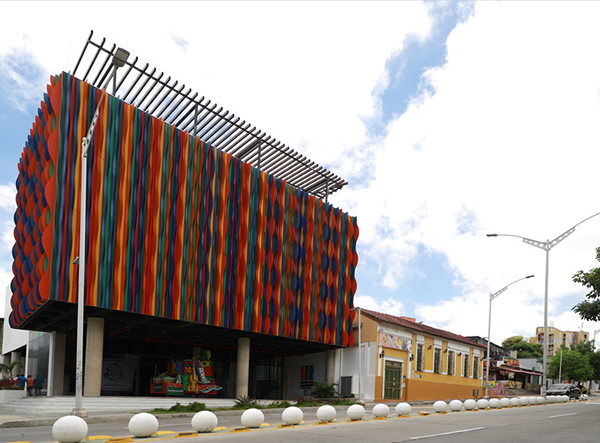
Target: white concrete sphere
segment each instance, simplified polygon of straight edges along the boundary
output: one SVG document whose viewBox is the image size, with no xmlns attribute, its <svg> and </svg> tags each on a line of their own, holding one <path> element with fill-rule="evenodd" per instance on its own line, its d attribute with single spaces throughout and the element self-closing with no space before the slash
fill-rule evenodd
<svg viewBox="0 0 600 443">
<path fill-rule="evenodd" d="M 484 399 L 480 399 L 476 402 L 478 410 L 479 409 L 485 409 L 489 408 L 489 404 L 488 400 Z"/>
<path fill-rule="evenodd" d="M 262 411 L 258 409 L 254 408 L 250 408 L 245 411 L 244 412 L 241 417 L 241 421 L 242 425 L 248 428 L 259 428 L 263 424 L 264 420 L 264 415 Z"/>
<path fill-rule="evenodd" d="M 356 404 L 349 406 L 347 410 L 347 414 L 351 421 L 352 420 L 360 420 L 364 417 L 365 413 L 365 410 L 363 406 L 359 404 Z"/>
<path fill-rule="evenodd" d="M 195 414 L 192 418 L 191 423 L 192 427 L 199 433 L 208 433 L 215 429 L 218 423 L 218 418 L 213 412 L 209 411 L 200 411 Z"/>
<path fill-rule="evenodd" d="M 537 404 L 541 405 L 546 403 L 546 399 L 544 397 L 538 396 L 540 397 L 536 397 L 537 401 Z"/>
<path fill-rule="evenodd" d="M 505 408 L 511 405 L 511 402 L 509 398 L 504 398 L 500 399 L 500 406 L 503 408 Z"/>
<path fill-rule="evenodd" d="M 158 429 L 159 425 L 157 418 L 153 415 L 145 412 L 134 415 L 130 420 L 128 426 L 129 431 L 133 436 L 141 438 L 145 437 L 149 437 L 153 435 Z"/>
<path fill-rule="evenodd" d="M 441 401 L 436 401 L 433 405 L 433 410 L 438 413 L 444 412 L 448 409 L 448 405 L 446 402 L 439 400 Z"/>
<path fill-rule="evenodd" d="M 321 421 L 323 421 L 330 422 L 334 420 L 337 414 L 337 413 L 334 407 L 330 405 L 322 405 L 317 411 L 317 418 Z"/>
<path fill-rule="evenodd" d="M 285 424 L 292 425 L 296 425 L 302 422 L 303 418 L 303 413 L 301 409 L 295 406 L 290 406 L 285 409 L 282 413 L 282 420 Z"/>
<path fill-rule="evenodd" d="M 385 404 L 376 404 L 373 408 L 372 412 L 375 417 L 387 417 L 390 413 L 390 407 Z"/>
<path fill-rule="evenodd" d="M 410 414 L 412 409 L 410 405 L 410 404 L 404 402 L 402 403 L 398 403 L 395 408 L 396 413 L 400 416 L 408 415 Z"/>
<path fill-rule="evenodd" d="M 588 399 L 588 395 L 586 394 L 582 394 L 580 397 L 581 400 L 583 401 L 587 401 Z"/>
<path fill-rule="evenodd" d="M 452 400 L 449 404 L 449 409 L 454 412 L 460 411 L 463 407 L 463 403 L 459 400 Z"/>
<path fill-rule="evenodd" d="M 52 435 L 58 442 L 65 443 L 77 443 L 86 438 L 88 430 L 87 423 L 82 418 L 75 416 L 65 416 L 58 419 L 54 424 L 52 428 Z"/>
<path fill-rule="evenodd" d="M 466 399 L 463 404 L 465 409 L 468 410 L 473 410 L 477 408 L 477 403 L 475 400 L 471 399 Z"/>
<path fill-rule="evenodd" d="M 570 401 L 570 397 L 567 395 L 563 395 L 562 397 L 564 402 L 568 402 Z"/>
<path fill-rule="evenodd" d="M 489 401 L 489 407 L 492 408 L 499 408 L 501 407 L 500 400 L 496 398 L 491 398 Z"/>
<path fill-rule="evenodd" d="M 529 403 L 529 405 L 537 405 L 537 397 L 531 396 L 532 397 L 528 397 Z"/>
<path fill-rule="evenodd" d="M 510 405 L 514 407 L 522 405 L 521 404 L 519 398 L 515 397 L 514 397 L 510 399 Z"/>
<path fill-rule="evenodd" d="M 527 397 L 520 397 L 519 400 L 521 406 L 527 406 L 529 403 L 529 398 Z"/>
<path fill-rule="evenodd" d="M 555 396 L 551 395 L 547 395 L 546 397 L 546 401 L 549 403 L 554 403 L 555 401 Z"/>
</svg>

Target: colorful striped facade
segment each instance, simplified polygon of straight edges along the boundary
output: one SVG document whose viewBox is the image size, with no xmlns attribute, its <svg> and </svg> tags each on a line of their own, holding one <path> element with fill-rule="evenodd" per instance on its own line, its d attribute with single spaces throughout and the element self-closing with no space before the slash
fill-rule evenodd
<svg viewBox="0 0 600 443">
<path fill-rule="evenodd" d="M 352 346 L 353 297 L 356 289 L 355 273 L 358 226 L 354 217 L 185 133 L 108 94 L 103 102 L 88 157 L 85 305 L 340 346 Z M 78 268 L 73 262 L 79 251 L 81 144 L 102 92 L 65 73 L 52 79 L 19 162 L 19 168 L 13 272 L 11 325 L 17 328 L 49 300 L 76 303 Z"/>
</svg>

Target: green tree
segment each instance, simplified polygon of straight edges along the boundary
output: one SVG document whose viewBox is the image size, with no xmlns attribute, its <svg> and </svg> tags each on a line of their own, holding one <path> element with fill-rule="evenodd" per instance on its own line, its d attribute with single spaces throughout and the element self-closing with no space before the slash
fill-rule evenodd
<svg viewBox="0 0 600 443">
<path fill-rule="evenodd" d="M 571 349 L 575 350 L 583 355 L 588 357 L 591 365 L 594 371 L 593 380 L 600 380 L 600 352 L 595 351 L 595 346 L 594 341 L 590 341 L 583 343 L 582 341 L 575 346 L 571 345 Z"/>
<path fill-rule="evenodd" d="M 559 378 L 559 371 L 561 374 L 561 380 L 572 380 L 580 382 L 591 380 L 594 378 L 594 370 L 590 362 L 590 356 L 582 354 L 576 350 L 562 346 L 560 350 L 556 352 L 549 362 L 548 367 L 548 376 L 551 378 Z M 562 351 L 562 363 L 561 360 L 561 349 Z"/>
<path fill-rule="evenodd" d="M 14 367 L 18 365 L 22 365 L 21 361 L 15 361 L 9 364 L 0 363 L 0 373 L 2 374 L 3 378 L 9 378 L 11 372 Z"/>
<path fill-rule="evenodd" d="M 582 319 L 590 321 L 600 321 L 600 268 L 594 268 L 587 272 L 579 271 L 573 276 L 573 281 L 581 284 L 585 287 L 592 290 L 586 295 L 587 300 L 582 301 L 573 307 L 572 310 L 578 314 Z M 600 262 L 600 247 L 596 249 L 596 259 Z"/>
<path fill-rule="evenodd" d="M 517 358 L 533 358 L 542 357 L 543 353 L 543 349 L 541 345 L 537 344 L 532 344 L 524 340 L 523 336 L 519 335 L 506 338 L 502 343 L 502 346 L 504 349 L 517 351 Z"/>
</svg>

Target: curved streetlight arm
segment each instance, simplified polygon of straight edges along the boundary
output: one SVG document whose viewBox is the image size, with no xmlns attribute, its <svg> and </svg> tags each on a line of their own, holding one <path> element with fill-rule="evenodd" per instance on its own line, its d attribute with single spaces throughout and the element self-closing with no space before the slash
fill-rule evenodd
<svg viewBox="0 0 600 443">
<path fill-rule="evenodd" d="M 574 232 L 576 227 L 588 220 L 596 216 L 600 215 L 600 212 L 592 215 L 581 221 L 575 225 L 552 240 L 548 240 L 544 242 L 531 239 L 522 236 L 509 234 L 485 234 L 489 237 L 506 236 L 521 238 L 524 243 L 537 247 L 546 251 L 550 250 Z"/>
<path fill-rule="evenodd" d="M 507 285 L 495 293 L 489 295 L 491 301 L 507 290 L 509 286 L 510 286 L 522 280 L 534 277 L 534 275 L 530 275 L 525 277 L 524 277 L 517 280 Z"/>
</svg>

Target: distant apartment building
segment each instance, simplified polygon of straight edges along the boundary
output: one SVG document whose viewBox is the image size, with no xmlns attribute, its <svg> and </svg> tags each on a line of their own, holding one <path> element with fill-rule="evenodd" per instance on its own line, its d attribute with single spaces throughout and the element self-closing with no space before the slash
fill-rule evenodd
<svg viewBox="0 0 600 443">
<path fill-rule="evenodd" d="M 580 343 L 585 343 L 589 341 L 589 333 L 585 331 L 563 331 L 553 327 L 548 327 L 548 356 L 553 356 L 555 352 L 559 350 L 564 345 L 570 349 L 571 345 L 575 346 Z M 544 345 L 544 327 L 537 327 L 535 336 L 529 339 L 529 343 Z"/>
</svg>

